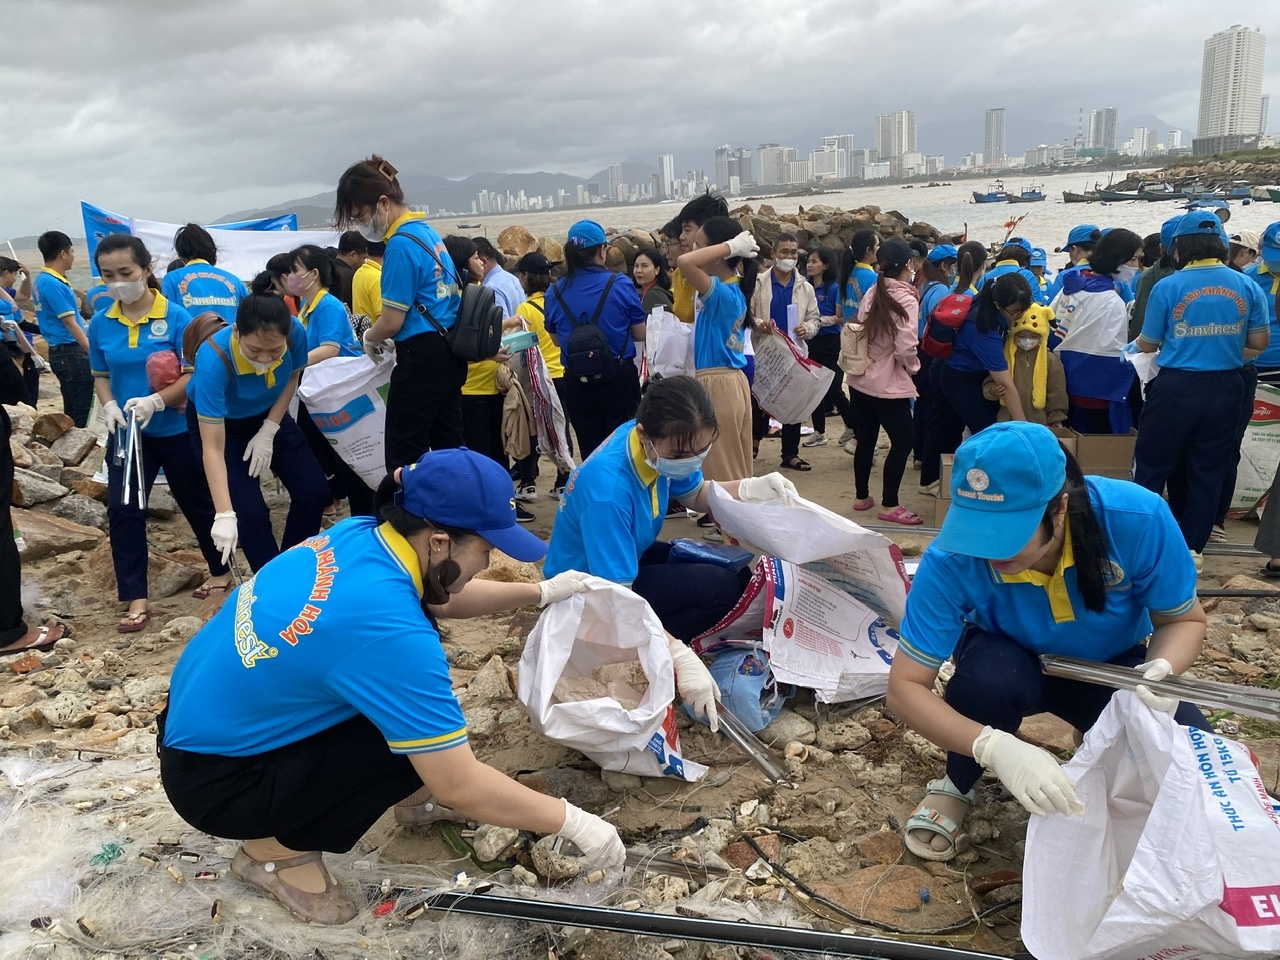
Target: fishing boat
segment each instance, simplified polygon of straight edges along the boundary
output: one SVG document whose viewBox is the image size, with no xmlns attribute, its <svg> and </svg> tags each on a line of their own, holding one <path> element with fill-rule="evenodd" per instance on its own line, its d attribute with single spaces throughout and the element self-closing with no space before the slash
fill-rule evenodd
<svg viewBox="0 0 1280 960">
<path fill-rule="evenodd" d="M 1024 188 L 1017 194 L 1010 194 L 1008 197 L 1008 202 L 1013 203 L 1024 203 L 1039 202 L 1045 200 L 1046 198 L 1041 185 L 1034 185 Z"/>
<path fill-rule="evenodd" d="M 1262 186 L 1252 186 L 1250 192 L 1250 197 L 1255 202 L 1268 202 L 1274 199 L 1270 193 L 1278 188 Z"/>
<path fill-rule="evenodd" d="M 1008 202 L 1010 199 L 1010 195 L 1005 188 L 1002 181 L 998 180 L 987 187 L 987 192 L 983 193 L 973 191 L 972 195 L 975 203 L 993 203 Z"/>
<path fill-rule="evenodd" d="M 1267 192 L 1272 202 L 1276 202 L 1280 203 L 1280 187 L 1267 187 Z"/>
<path fill-rule="evenodd" d="M 1097 191 L 1088 191 L 1084 193 L 1078 193 L 1070 191 L 1063 191 L 1063 203 L 1083 203 L 1096 202 L 1101 199 Z"/>
<path fill-rule="evenodd" d="M 463 223 L 459 223 L 457 226 L 458 229 L 482 229 L 482 224 Z"/>
<path fill-rule="evenodd" d="M 1099 199 L 1103 201 L 1114 202 L 1122 201 L 1141 200 L 1145 199 L 1143 195 L 1139 192 L 1128 192 L 1103 189 L 1099 191 Z"/>
</svg>

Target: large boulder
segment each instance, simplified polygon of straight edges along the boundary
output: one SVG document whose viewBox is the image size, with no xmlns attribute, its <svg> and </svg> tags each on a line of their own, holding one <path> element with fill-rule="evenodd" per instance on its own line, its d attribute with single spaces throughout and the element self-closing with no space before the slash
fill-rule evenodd
<svg viewBox="0 0 1280 960">
<path fill-rule="evenodd" d="M 105 536 L 102 530 L 82 525 L 50 514 L 24 510 L 15 516 L 15 524 L 21 532 L 25 545 L 21 556 L 26 562 L 69 551 L 93 549 L 103 542 Z M 106 566 L 110 568 L 109 558 Z"/>
<path fill-rule="evenodd" d="M 76 493 L 65 497 L 55 503 L 51 511 L 54 515 L 88 527 L 94 527 L 105 530 L 107 526 L 107 508 L 101 501 Z"/>
<path fill-rule="evenodd" d="M 66 413 L 44 413 L 36 417 L 30 431 L 34 437 L 48 444 L 54 443 L 66 433 L 75 427 L 74 421 Z"/>
<path fill-rule="evenodd" d="M 564 252 L 562 242 L 554 238 L 550 238 L 544 237 L 537 240 L 538 248 L 547 258 L 552 264 L 561 263 L 564 259 Z"/>
<path fill-rule="evenodd" d="M 199 552 L 184 550 L 166 554 L 153 550 L 148 550 L 148 592 L 151 599 L 162 599 L 199 585 L 208 573 Z M 117 583 L 108 543 L 103 543 L 89 559 L 89 573 L 91 580 L 105 592 L 115 595 Z"/>
<path fill-rule="evenodd" d="M 528 253 L 538 249 L 538 241 L 526 228 L 520 225 L 514 225 L 506 228 L 499 234 L 496 245 L 503 254 L 517 259 Z"/>
<path fill-rule="evenodd" d="M 50 445 L 50 451 L 60 458 L 63 464 L 80 464 L 98 443 L 97 436 L 91 431 L 87 429 L 72 427 Z"/>
<path fill-rule="evenodd" d="M 26 507 L 60 498 L 69 492 L 67 488 L 56 482 L 31 470 L 15 468 L 12 493 L 12 501 L 15 506 Z"/>
</svg>

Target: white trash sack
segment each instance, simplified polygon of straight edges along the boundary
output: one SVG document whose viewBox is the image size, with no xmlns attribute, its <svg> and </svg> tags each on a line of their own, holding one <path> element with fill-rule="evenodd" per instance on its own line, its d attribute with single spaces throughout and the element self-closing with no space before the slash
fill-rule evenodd
<svg viewBox="0 0 1280 960">
<path fill-rule="evenodd" d="M 335 357 L 305 369 L 298 391 L 313 421 L 341 459 L 357 473 L 371 489 L 376 490 L 387 473 L 384 452 L 386 401 L 394 359 L 390 358 L 378 364 L 364 356 L 354 357 Z"/>
<path fill-rule="evenodd" d="M 1171 718 L 1151 713 L 1132 692 L 1118 691 L 1065 769 L 1086 809 L 1084 817 L 1032 816 L 1028 833 L 1024 867 L 1023 942 L 1037 960 L 1116 960 L 1271 957 L 1280 954 L 1280 822 L 1246 747 L 1212 733 L 1178 726 Z"/>
<path fill-rule="evenodd" d="M 588 590 L 547 606 L 527 639 L 519 667 L 518 696 L 530 715 L 534 729 L 551 740 L 578 750 L 604 769 L 651 777 L 670 776 L 694 782 L 707 773 L 707 767 L 682 757 L 672 702 L 676 695 L 674 667 L 662 624 L 644 599 L 622 586 L 594 577 Z M 609 697 L 570 702 L 556 702 L 555 687 L 564 678 L 590 678 L 599 666 L 638 660 L 649 684 L 638 706 L 631 710 Z"/>
</svg>

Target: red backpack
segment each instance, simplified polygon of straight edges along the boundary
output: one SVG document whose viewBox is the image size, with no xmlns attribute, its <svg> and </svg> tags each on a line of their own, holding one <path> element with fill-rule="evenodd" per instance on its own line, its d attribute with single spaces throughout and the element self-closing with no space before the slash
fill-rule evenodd
<svg viewBox="0 0 1280 960">
<path fill-rule="evenodd" d="M 955 340 L 973 305 L 973 296 L 966 293 L 952 293 L 942 298 L 929 315 L 920 344 L 921 349 L 928 355 L 937 360 L 946 360 L 951 357 Z"/>
</svg>

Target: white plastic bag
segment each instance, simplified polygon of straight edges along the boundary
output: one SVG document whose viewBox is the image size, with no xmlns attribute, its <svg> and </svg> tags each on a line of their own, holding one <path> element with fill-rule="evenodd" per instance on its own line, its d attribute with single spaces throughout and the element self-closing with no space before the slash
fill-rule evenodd
<svg viewBox="0 0 1280 960">
<path fill-rule="evenodd" d="M 1022 939 L 1038 960 L 1115 960 L 1267 957 L 1280 953 L 1280 822 L 1245 746 L 1214 734 L 1179 726 L 1170 718 L 1152 713 L 1131 692 L 1117 692 L 1066 769 L 1086 810 L 1084 817 L 1032 816 L 1026 843 Z"/>
<path fill-rule="evenodd" d="M 669 776 L 696 782 L 708 771 L 705 766 L 682 758 L 672 702 L 676 696 L 674 669 L 663 626 L 645 600 L 622 586 L 594 577 L 588 590 L 547 606 L 528 638 L 519 666 L 518 696 L 530 714 L 534 729 L 555 742 L 577 749 L 605 769 L 643 776 Z M 555 685 L 563 678 L 590 677 L 598 666 L 638 660 L 650 685 L 636 708 L 628 710 L 612 697 L 561 703 L 554 700 Z"/>
<path fill-rule="evenodd" d="M 680 376 L 695 376 L 695 370 L 693 346 L 694 340 L 694 324 L 683 323 L 673 314 L 656 306 L 647 319 L 644 347 L 649 377 L 659 374 L 663 377 Z"/>
<path fill-rule="evenodd" d="M 365 356 L 353 357 L 335 357 L 304 370 L 298 392 L 313 421 L 337 454 L 375 491 L 386 474 L 384 450 L 386 400 L 394 359 L 389 359 L 377 364 Z"/>
<path fill-rule="evenodd" d="M 803 356 L 795 344 L 775 327 L 773 336 L 753 336 L 754 352 L 754 375 L 752 381 L 752 392 L 761 407 L 781 423 L 799 423 L 806 420 L 826 395 L 835 373 L 818 363 Z"/>
</svg>

